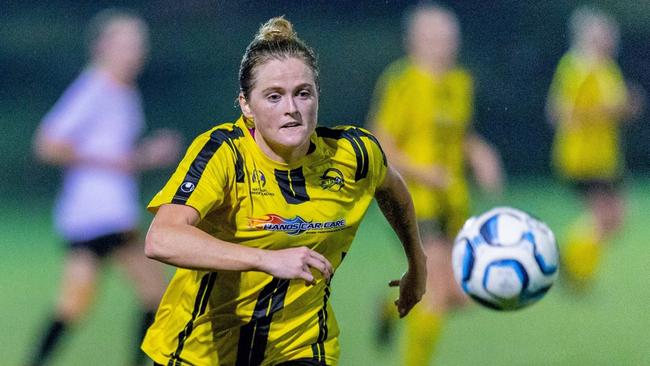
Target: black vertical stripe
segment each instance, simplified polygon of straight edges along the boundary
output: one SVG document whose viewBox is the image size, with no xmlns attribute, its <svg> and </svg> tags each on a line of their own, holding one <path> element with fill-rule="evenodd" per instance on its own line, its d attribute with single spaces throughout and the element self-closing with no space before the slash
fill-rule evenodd
<svg viewBox="0 0 650 366">
<path fill-rule="evenodd" d="M 216 272 L 211 272 L 206 274 L 202 277 L 195 301 L 193 311 L 190 319 L 184 328 L 178 335 L 178 344 L 176 349 L 169 361 L 168 366 L 180 366 L 182 361 L 181 354 L 183 350 L 185 342 L 192 332 L 196 318 L 204 313 L 205 313 L 210 295 L 217 275 Z"/>
<path fill-rule="evenodd" d="M 387 163 L 387 159 L 382 147 L 377 138 L 373 135 L 369 133 L 359 130 L 359 134 L 366 137 L 375 143 L 379 149 L 382 155 L 383 161 L 383 163 L 386 167 Z"/>
<path fill-rule="evenodd" d="M 356 138 L 352 135 L 346 131 L 343 136 L 350 142 L 352 146 L 355 153 L 356 161 L 355 182 L 366 177 L 368 168 L 366 167 L 367 161 L 367 156 L 368 154 L 363 143 L 360 139 Z M 363 155 L 365 151 L 365 156 Z"/>
<path fill-rule="evenodd" d="M 238 344 L 236 366 L 256 366 L 261 364 L 263 360 L 273 315 L 284 307 L 284 301 L 290 282 L 289 280 L 275 278 L 261 290 L 250 322 L 240 328 L 240 336 Z"/>
<path fill-rule="evenodd" d="M 353 127 L 344 130 L 340 129 L 334 129 L 323 127 L 316 128 L 316 134 L 320 137 L 338 139 L 344 138 L 350 142 L 355 154 L 357 164 L 355 174 L 355 181 L 366 178 L 368 174 L 370 163 L 368 150 L 361 137 L 365 137 L 376 143 L 380 150 L 381 151 L 384 165 L 387 165 L 387 160 L 382 148 L 377 139 L 372 134 L 368 133 L 361 129 Z"/>
<path fill-rule="evenodd" d="M 241 160 L 241 156 L 235 147 L 231 140 L 244 136 L 242 130 L 235 126 L 232 131 L 221 129 L 216 129 L 211 133 L 210 138 L 202 148 L 192 162 L 181 184 L 177 189 L 176 193 L 172 199 L 172 203 L 179 204 L 185 204 L 198 183 L 208 163 L 224 142 L 228 141 L 228 145 L 235 152 L 237 157 L 235 165 L 237 177 L 237 181 L 243 181 L 244 174 L 243 171 L 243 163 Z"/>
<path fill-rule="evenodd" d="M 328 281 L 324 290 L 323 305 L 322 309 L 318 311 L 319 325 L 319 333 L 316 342 L 312 344 L 312 348 L 313 358 L 319 361 L 325 362 L 325 347 L 324 343 L 328 338 L 328 318 L 327 305 L 330 294 L 330 282 Z"/>
<path fill-rule="evenodd" d="M 245 177 L 244 170 L 243 159 L 240 152 L 239 151 L 235 146 L 234 142 L 230 138 L 227 142 L 231 149 L 235 152 L 236 156 L 235 166 L 236 176 L 236 182 L 240 182 L 238 183 L 244 182 Z"/>
<path fill-rule="evenodd" d="M 355 176 L 355 180 L 359 180 L 367 177 L 369 168 L 369 156 L 368 151 L 366 146 L 361 138 L 361 130 L 357 128 L 351 128 L 346 131 L 345 137 L 354 145 L 352 146 L 357 145 L 361 151 L 361 168 L 359 168 L 359 164 L 357 164 L 357 173 Z M 359 159 L 357 156 L 357 162 Z M 356 154 L 356 148 L 355 151 Z"/>
<path fill-rule="evenodd" d="M 290 204 L 298 204 L 311 200 L 306 190 L 306 181 L 301 167 L 298 168 L 288 171 L 275 169 L 275 176 L 281 191 L 286 201 Z"/>
</svg>

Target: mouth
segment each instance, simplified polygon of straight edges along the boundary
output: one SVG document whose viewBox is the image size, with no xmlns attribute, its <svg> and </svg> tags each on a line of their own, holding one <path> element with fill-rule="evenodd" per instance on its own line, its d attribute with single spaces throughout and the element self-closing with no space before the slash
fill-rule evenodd
<svg viewBox="0 0 650 366">
<path fill-rule="evenodd" d="M 302 126 L 302 123 L 296 121 L 292 121 L 284 124 L 280 126 L 281 129 L 288 128 L 292 128 Z"/>
</svg>

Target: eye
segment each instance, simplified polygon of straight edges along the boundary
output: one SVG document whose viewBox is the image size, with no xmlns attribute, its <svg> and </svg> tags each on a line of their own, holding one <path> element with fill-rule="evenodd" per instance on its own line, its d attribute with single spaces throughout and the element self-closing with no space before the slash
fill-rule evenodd
<svg viewBox="0 0 650 366">
<path fill-rule="evenodd" d="M 312 94 L 310 90 L 303 89 L 298 92 L 298 96 L 302 98 L 307 98 L 311 97 Z"/>
<path fill-rule="evenodd" d="M 276 93 L 272 93 L 268 95 L 267 95 L 266 99 L 272 102 L 276 102 L 280 100 L 281 98 L 280 94 Z"/>
</svg>

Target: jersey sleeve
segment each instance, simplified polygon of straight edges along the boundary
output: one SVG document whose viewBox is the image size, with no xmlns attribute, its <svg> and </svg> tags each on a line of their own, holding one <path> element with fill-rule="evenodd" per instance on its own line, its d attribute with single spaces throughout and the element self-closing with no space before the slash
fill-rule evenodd
<svg viewBox="0 0 650 366">
<path fill-rule="evenodd" d="M 555 106 L 573 106 L 577 97 L 580 86 L 580 81 L 578 78 L 578 71 L 573 67 L 573 63 L 569 55 L 565 55 L 560 61 L 557 66 L 550 86 L 548 98 Z"/>
<path fill-rule="evenodd" d="M 372 133 L 365 129 L 356 127 L 348 130 L 351 135 L 356 135 L 356 138 L 350 140 L 357 156 L 360 152 L 361 158 L 357 158 L 357 172 L 361 172 L 361 175 L 370 179 L 370 185 L 375 189 L 382 184 L 387 172 L 387 160 L 382 148 L 377 138 Z M 355 142 L 360 144 L 358 149 L 354 147 Z"/>
<path fill-rule="evenodd" d="M 235 159 L 233 150 L 219 136 L 219 129 L 214 129 L 199 136 L 193 141 L 179 165 L 166 184 L 153 198 L 147 207 L 150 212 L 155 213 L 159 207 L 165 204 L 177 204 L 190 206 L 196 209 L 202 220 L 211 209 L 222 205 L 231 186 L 230 182 L 234 172 L 234 163 Z"/>
<path fill-rule="evenodd" d="M 408 103 L 404 103 L 402 96 L 399 75 L 404 67 L 403 62 L 397 62 L 386 69 L 382 74 L 378 80 L 375 87 L 369 119 L 369 125 L 373 126 L 394 136 L 400 135 L 404 129 L 403 126 L 403 121 Z"/>
<path fill-rule="evenodd" d="M 606 86 L 603 91 L 605 103 L 609 106 L 614 107 L 625 105 L 629 97 L 624 77 L 619 67 L 613 62 L 612 62 L 607 65 L 608 75 L 609 76 L 606 80 Z"/>
<path fill-rule="evenodd" d="M 88 77 L 80 77 L 70 85 L 48 113 L 45 116 L 41 122 L 41 126 L 44 136 L 48 139 L 59 141 L 72 142 L 76 140 L 81 132 L 81 128 L 91 115 L 93 111 L 94 101 L 97 95 L 96 88 Z"/>
<path fill-rule="evenodd" d="M 452 87 L 453 91 L 456 95 L 456 97 L 451 99 L 458 103 L 453 109 L 455 112 L 454 120 L 465 122 L 471 124 L 474 117 L 474 84 L 473 79 L 470 73 L 464 70 L 459 70 Z"/>
</svg>

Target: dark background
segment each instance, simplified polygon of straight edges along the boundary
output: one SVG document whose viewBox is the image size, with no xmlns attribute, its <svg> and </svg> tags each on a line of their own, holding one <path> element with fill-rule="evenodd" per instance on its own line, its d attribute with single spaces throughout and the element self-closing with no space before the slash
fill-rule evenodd
<svg viewBox="0 0 650 366">
<path fill-rule="evenodd" d="M 0 168 L 3 173 L 0 194 L 8 199 L 53 193 L 58 183 L 57 170 L 35 163 L 30 148 L 32 135 L 39 121 L 85 64 L 84 32 L 87 21 L 98 11 L 107 7 L 128 7 L 140 13 L 151 24 L 151 58 L 140 80 L 149 127 L 173 127 L 182 130 L 188 144 L 192 137 L 217 123 L 234 120 L 240 114 L 234 103 L 238 91 L 237 72 L 243 51 L 260 25 L 272 16 L 285 15 L 294 25 L 300 36 L 318 52 L 320 59 L 322 79 L 320 123 L 324 125 L 347 124 L 364 125 L 375 80 L 386 65 L 402 55 L 401 13 L 412 1 L 247 1 L 168 0 L 164 1 L 27 1 L 3 3 L 0 13 L 0 123 L 2 130 Z M 571 11 L 582 3 L 570 1 L 441 1 L 458 13 L 463 31 L 462 64 L 472 71 L 477 86 L 475 127 L 500 150 L 509 175 L 528 177 L 550 174 L 549 159 L 552 131 L 544 116 L 545 98 L 555 65 L 568 45 L 566 23 Z M 593 3 L 620 20 L 622 40 L 619 61 L 626 78 L 635 80 L 650 91 L 650 2 L 628 1 L 602 1 Z M 650 170 L 650 125 L 648 113 L 625 128 L 628 167 L 634 174 L 647 174 Z M 165 171 L 144 182 L 158 189 Z"/>
</svg>

